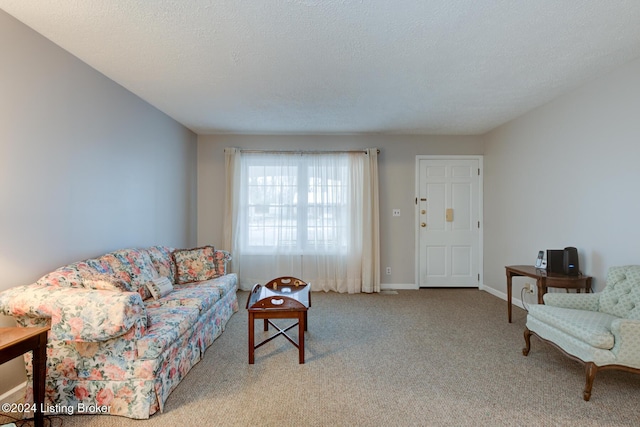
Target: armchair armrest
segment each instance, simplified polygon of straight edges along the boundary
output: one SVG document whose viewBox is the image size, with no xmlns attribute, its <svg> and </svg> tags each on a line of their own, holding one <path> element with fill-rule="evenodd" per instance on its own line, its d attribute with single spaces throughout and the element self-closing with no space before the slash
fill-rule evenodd
<svg viewBox="0 0 640 427">
<path fill-rule="evenodd" d="M 134 328 L 133 337 L 138 338 L 145 334 L 147 326 L 147 316 L 145 307 L 139 294 L 134 292 L 116 292 L 112 291 L 35 285 L 29 285 L 10 289 L 0 293 L 0 313 L 16 317 L 51 318 L 50 339 L 55 340 L 86 342 L 98 342 L 121 336 Z"/>
<path fill-rule="evenodd" d="M 592 311 L 598 311 L 599 305 L 600 293 L 546 293 L 543 297 L 543 301 L 547 305 L 564 308 Z"/>
<path fill-rule="evenodd" d="M 613 321 L 611 325 L 611 330 L 614 336 L 614 345 L 612 352 L 616 355 L 617 363 L 627 366 L 632 366 L 636 368 L 640 368 L 640 354 L 638 351 L 638 344 L 640 341 L 640 320 L 634 319 L 621 318 Z"/>
</svg>

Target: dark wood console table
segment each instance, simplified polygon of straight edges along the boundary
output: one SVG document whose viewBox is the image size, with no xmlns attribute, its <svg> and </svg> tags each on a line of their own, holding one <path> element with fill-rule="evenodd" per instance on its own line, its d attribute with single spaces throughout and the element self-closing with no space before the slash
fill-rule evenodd
<svg viewBox="0 0 640 427">
<path fill-rule="evenodd" d="M 591 285 L 592 277 L 583 275 L 573 276 L 548 272 L 544 269 L 537 268 L 530 265 L 515 265 L 513 266 L 506 266 L 508 310 L 508 322 L 511 323 L 512 319 L 512 278 L 515 276 L 525 276 L 536 280 L 538 300 L 538 304 L 543 304 L 543 296 L 549 287 L 556 288 L 577 289 L 579 293 L 582 288 L 587 292 L 591 292 Z"/>
<path fill-rule="evenodd" d="M 35 327 L 31 328 L 15 327 L 4 327 L 0 329 L 0 364 L 4 363 L 17 357 L 29 351 L 33 351 L 33 390 L 34 402 L 36 406 L 34 413 L 34 422 L 35 426 L 44 426 L 44 421 L 43 412 L 44 402 L 46 371 L 46 357 L 47 333 L 50 327 Z"/>
</svg>

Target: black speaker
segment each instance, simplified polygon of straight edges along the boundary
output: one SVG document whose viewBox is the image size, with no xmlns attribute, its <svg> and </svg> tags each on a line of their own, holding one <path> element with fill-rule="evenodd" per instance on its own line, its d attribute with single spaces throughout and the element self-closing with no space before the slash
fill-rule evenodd
<svg viewBox="0 0 640 427">
<path fill-rule="evenodd" d="M 564 274 L 563 260 L 564 256 L 564 251 L 557 249 L 549 249 L 545 252 L 547 252 L 547 272 L 552 273 Z"/>
<path fill-rule="evenodd" d="M 580 273 L 579 267 L 578 252 L 575 247 L 565 247 L 563 255 L 563 266 L 564 274 L 571 276 L 578 276 Z"/>
</svg>

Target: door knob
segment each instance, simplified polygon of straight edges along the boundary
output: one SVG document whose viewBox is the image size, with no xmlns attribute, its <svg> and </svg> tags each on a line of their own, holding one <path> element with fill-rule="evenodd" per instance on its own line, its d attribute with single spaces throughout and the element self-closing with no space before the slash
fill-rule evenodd
<svg viewBox="0 0 640 427">
<path fill-rule="evenodd" d="M 426 227 L 426 223 L 424 222 L 422 222 L 421 225 L 421 227 Z"/>
</svg>

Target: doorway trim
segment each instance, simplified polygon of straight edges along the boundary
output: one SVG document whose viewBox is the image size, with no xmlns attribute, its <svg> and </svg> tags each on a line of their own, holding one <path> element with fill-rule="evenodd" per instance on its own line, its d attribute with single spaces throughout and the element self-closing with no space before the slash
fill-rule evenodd
<svg viewBox="0 0 640 427">
<path fill-rule="evenodd" d="M 420 174 L 419 162 L 422 160 L 477 160 L 479 169 L 478 192 L 478 220 L 480 224 L 478 248 L 478 272 L 479 276 L 478 285 L 478 290 L 484 290 L 484 285 L 483 252 L 484 248 L 483 241 L 483 232 L 484 228 L 483 217 L 483 180 L 484 174 L 483 159 L 483 155 L 416 155 L 415 166 L 415 182 L 414 195 L 415 199 L 414 210 L 414 226 L 415 246 L 414 250 L 415 256 L 415 279 L 416 289 L 420 289 L 420 278 L 419 273 L 420 269 L 419 228 L 420 217 L 419 210 L 419 205 L 417 202 L 419 196 Z"/>
</svg>

